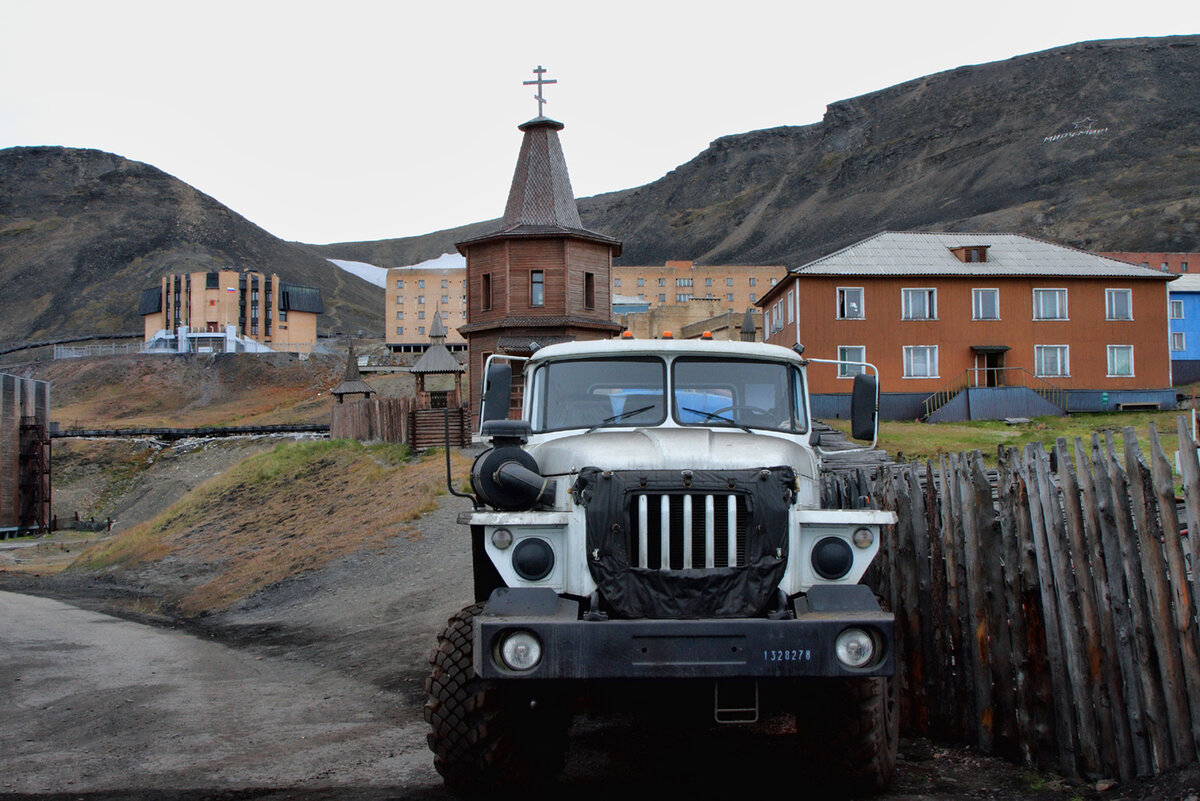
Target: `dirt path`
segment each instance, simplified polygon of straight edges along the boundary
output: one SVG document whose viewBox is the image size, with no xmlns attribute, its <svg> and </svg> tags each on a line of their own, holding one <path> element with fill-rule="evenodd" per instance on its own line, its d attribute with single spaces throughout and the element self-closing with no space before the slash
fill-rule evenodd
<svg viewBox="0 0 1200 801">
<path fill-rule="evenodd" d="M 5 793 L 104 792 L 265 787 L 312 788 L 337 786 L 361 790 L 430 791 L 430 798 L 442 797 L 438 780 L 429 762 L 419 715 L 401 697 L 307 662 L 265 657 L 252 649 L 233 649 L 183 632 L 137 624 L 44 598 L 0 592 L 0 717 L 4 722 L 0 748 L 0 789 Z"/>
</svg>

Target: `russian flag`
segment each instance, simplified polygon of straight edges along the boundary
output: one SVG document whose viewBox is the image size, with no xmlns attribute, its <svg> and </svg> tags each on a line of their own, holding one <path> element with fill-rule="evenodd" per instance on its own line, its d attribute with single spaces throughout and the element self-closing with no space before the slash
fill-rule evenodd
<svg viewBox="0 0 1200 801">
<path fill-rule="evenodd" d="M 227 287 L 227 291 L 230 292 L 235 292 L 237 291 L 235 287 Z"/>
</svg>

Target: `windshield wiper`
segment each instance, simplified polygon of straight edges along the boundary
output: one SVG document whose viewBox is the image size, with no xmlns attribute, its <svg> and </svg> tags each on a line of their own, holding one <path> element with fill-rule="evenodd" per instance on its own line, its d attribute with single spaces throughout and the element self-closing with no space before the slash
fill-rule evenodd
<svg viewBox="0 0 1200 801">
<path fill-rule="evenodd" d="M 604 419 L 587 430 L 585 433 L 590 433 L 598 428 L 620 420 L 624 417 L 631 416 L 656 408 L 656 404 L 650 404 L 633 410 L 623 411 Z"/>
<path fill-rule="evenodd" d="M 718 420 L 740 428 L 748 433 L 754 433 L 749 427 L 730 418 L 711 412 L 681 406 L 680 408 L 684 411 L 690 412 L 701 415 L 710 420 Z"/>
</svg>

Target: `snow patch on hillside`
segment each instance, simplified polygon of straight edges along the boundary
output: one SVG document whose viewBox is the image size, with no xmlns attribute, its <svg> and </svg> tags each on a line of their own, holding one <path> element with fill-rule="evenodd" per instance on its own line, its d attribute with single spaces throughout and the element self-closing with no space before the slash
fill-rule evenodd
<svg viewBox="0 0 1200 801">
<path fill-rule="evenodd" d="M 380 287 L 386 287 L 387 268 L 362 262 L 338 259 L 327 259 L 338 267 Z M 446 253 L 436 258 L 412 265 L 403 266 L 399 269 L 465 269 L 465 257 L 456 253 L 452 254 Z"/>
</svg>

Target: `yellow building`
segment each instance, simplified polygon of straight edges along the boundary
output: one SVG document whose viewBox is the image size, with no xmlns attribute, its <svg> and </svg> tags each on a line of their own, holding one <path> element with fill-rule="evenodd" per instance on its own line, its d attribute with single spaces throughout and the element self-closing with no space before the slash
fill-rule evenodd
<svg viewBox="0 0 1200 801">
<path fill-rule="evenodd" d="M 660 266 L 616 266 L 612 267 L 613 281 L 613 293 L 647 302 L 651 309 L 663 305 L 687 302 L 694 299 L 713 299 L 719 302 L 718 307 L 725 311 L 742 312 L 754 306 L 759 298 L 787 274 L 785 266 L 699 266 L 687 260 L 671 260 Z"/>
<path fill-rule="evenodd" d="M 442 322 L 446 329 L 445 347 L 452 351 L 466 350 L 466 341 L 457 329 L 466 323 L 466 277 L 465 260 L 456 256 L 445 256 L 439 259 L 411 266 L 388 269 L 385 293 L 385 342 L 393 352 L 411 352 L 424 351 L 429 345 L 429 334 L 435 313 L 440 313 Z"/>
<path fill-rule="evenodd" d="M 276 274 L 265 275 L 259 271 L 226 269 L 164 276 L 157 287 L 143 291 L 139 310 L 143 317 L 146 347 L 148 352 L 261 352 L 280 351 L 309 353 L 316 342 L 316 319 L 323 311 L 320 289 L 283 282 Z"/>
<path fill-rule="evenodd" d="M 787 274 L 784 266 L 696 266 L 693 261 L 671 260 L 660 266 L 612 266 L 612 294 L 623 298 L 631 305 L 646 304 L 651 311 L 661 306 L 686 305 L 693 300 L 712 300 L 705 306 L 713 311 L 705 317 L 726 312 L 741 314 Z M 467 340 L 456 330 L 466 322 L 465 262 L 459 257 L 448 255 L 412 266 L 388 269 L 385 305 L 386 342 L 392 351 L 423 351 L 428 345 L 428 333 L 435 312 L 440 312 L 442 321 L 448 330 L 446 345 L 451 350 L 465 350 Z M 680 312 L 690 320 L 695 319 L 696 309 Z"/>
</svg>

